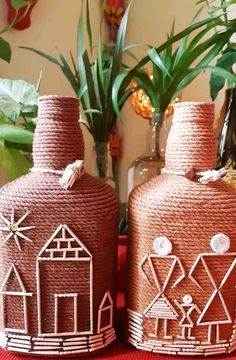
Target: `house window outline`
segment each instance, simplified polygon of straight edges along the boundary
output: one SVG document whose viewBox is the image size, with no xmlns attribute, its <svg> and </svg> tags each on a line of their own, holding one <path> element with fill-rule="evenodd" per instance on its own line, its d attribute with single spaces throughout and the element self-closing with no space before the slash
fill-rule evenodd
<svg viewBox="0 0 236 360">
<path fill-rule="evenodd" d="M 102 300 L 99 307 L 98 314 L 98 319 L 97 332 L 98 334 L 109 329 L 113 327 L 113 300 L 111 296 L 110 291 L 106 291 Z M 109 311 L 109 324 L 102 327 L 102 315 L 107 311 Z M 104 306 L 107 300 L 109 301 L 109 305 L 105 306 Z"/>
<path fill-rule="evenodd" d="M 37 293 L 37 302 L 38 324 L 38 336 L 55 336 L 55 333 L 42 333 L 42 328 L 41 297 L 40 274 L 40 262 L 45 261 L 85 261 L 89 263 L 89 281 L 90 285 L 89 289 L 90 297 L 90 329 L 85 331 L 77 331 L 77 333 L 72 332 L 60 333 L 60 335 L 89 335 L 93 334 L 93 256 L 87 248 L 73 232 L 68 226 L 64 224 L 60 224 L 40 251 L 37 257 L 36 262 L 36 271 Z M 58 238 L 57 247 L 56 251 L 62 251 L 62 257 L 55 257 L 54 249 L 48 249 L 50 253 L 50 256 L 45 257 L 44 254 L 51 242 L 57 240 L 56 236 L 62 231 L 62 238 Z M 68 240 L 68 248 L 60 248 L 59 242 L 64 240 L 64 241 Z M 70 242 L 72 239 L 78 243 L 79 247 L 75 248 L 70 247 Z M 74 257 L 66 257 L 66 252 L 73 252 L 75 253 Z M 80 250 L 84 252 L 88 255 L 85 257 L 80 257 L 79 254 Z M 71 238 L 66 239 L 66 231 L 70 234 Z M 54 325 L 54 331 L 55 329 L 55 323 Z M 55 313 L 54 314 L 54 320 L 55 318 Z"/>
<path fill-rule="evenodd" d="M 23 334 L 28 334 L 28 322 L 27 301 L 27 297 L 32 296 L 32 293 L 26 291 L 25 287 L 18 271 L 15 265 L 13 264 L 12 264 L 9 269 L 1 286 L 0 291 L 1 316 L 1 318 L 2 328 L 7 332 L 13 332 Z M 5 296 L 13 296 L 22 297 L 23 301 L 24 323 L 24 329 L 6 328 L 5 313 L 4 309 L 5 307 Z M 13 271 L 15 275 L 21 290 L 22 291 L 11 291 L 5 290 L 7 283 Z"/>
</svg>

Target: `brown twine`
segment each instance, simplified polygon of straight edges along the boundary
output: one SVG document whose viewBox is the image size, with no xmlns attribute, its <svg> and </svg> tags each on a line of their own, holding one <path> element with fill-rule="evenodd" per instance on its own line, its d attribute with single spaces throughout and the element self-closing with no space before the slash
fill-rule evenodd
<svg viewBox="0 0 236 360">
<path fill-rule="evenodd" d="M 15 208 L 15 218 L 18 219 L 31 209 L 31 213 L 25 220 L 22 226 L 36 226 L 25 233 L 34 243 L 30 243 L 20 238 L 22 251 L 19 251 L 13 239 L 6 242 L 0 249 L 0 285 L 13 262 L 18 270 L 27 291 L 34 293 L 28 300 L 29 336 L 38 336 L 36 271 L 36 259 L 42 248 L 60 224 L 66 224 L 77 236 L 93 256 L 93 302 L 94 334 L 97 328 L 98 309 L 106 291 L 110 290 L 114 300 L 115 292 L 114 281 L 116 269 L 116 247 L 118 216 L 118 201 L 113 189 L 86 173 L 81 178 L 69 191 L 62 189 L 58 182 L 60 176 L 52 173 L 32 172 L 2 188 L 0 194 L 0 213 L 10 220 L 11 208 Z M 75 98 L 55 96 L 45 96 L 40 98 L 39 105 L 39 119 L 35 135 L 33 150 L 34 166 L 43 168 L 58 169 L 64 169 L 68 164 L 84 157 L 84 146 L 82 134 L 78 121 L 79 115 L 79 102 Z M 54 332 L 54 292 L 79 292 L 79 306 L 78 315 L 79 331 L 89 324 L 89 309 L 87 296 L 89 281 L 87 274 L 87 270 L 81 264 L 63 262 L 45 262 L 41 273 L 42 293 L 42 315 L 44 332 Z M 5 315 L 12 328 L 21 326 L 22 312 L 20 306 L 12 306 Z M 67 312 L 62 309 L 60 316 L 60 325 L 68 328 L 70 321 Z M 5 232 L 0 239 L 4 239 Z M 0 220 L 1 227 L 4 221 Z"/>
<path fill-rule="evenodd" d="M 222 180 L 204 185 L 196 181 L 192 181 L 183 176 L 162 174 L 137 187 L 130 195 L 128 215 L 129 222 L 128 273 L 128 295 L 127 308 L 142 314 L 158 293 L 149 265 L 145 262 L 144 269 L 151 283 L 145 280 L 141 273 L 139 265 L 147 254 L 153 254 L 153 240 L 159 236 L 167 236 L 172 244 L 172 254 L 178 256 L 182 263 L 187 275 L 175 288 L 170 289 L 180 274 L 180 270 L 176 268 L 164 294 L 179 313 L 178 321 L 168 321 L 168 332 L 174 338 L 167 341 L 167 348 L 172 346 L 181 332 L 179 324 L 182 316 L 174 301 L 181 303 L 184 295 L 188 294 L 192 296 L 194 302 L 202 311 L 207 303 L 214 289 L 203 266 L 199 266 L 196 276 L 204 291 L 199 288 L 188 278 L 188 274 L 197 256 L 202 253 L 211 253 L 210 240 L 216 233 L 224 233 L 230 237 L 231 241 L 230 252 L 236 252 L 236 234 L 235 230 L 236 218 L 236 191 Z M 185 171 L 189 168 L 193 167 L 199 171 L 214 169 L 216 162 L 216 140 L 213 133 L 214 105 L 206 103 L 192 103 L 188 102 L 175 105 L 174 122 L 167 142 L 166 159 L 166 168 L 171 171 Z M 230 315 L 234 323 L 221 325 L 220 330 L 221 338 L 228 341 L 233 333 L 232 327 L 235 322 L 236 294 L 235 286 L 236 276 L 235 268 L 222 290 L 223 295 L 226 300 Z M 142 340 L 137 342 L 131 335 L 131 330 L 127 330 L 130 341 L 138 346 L 149 340 L 164 341 L 163 323 L 159 327 L 157 339 L 152 338 L 147 334 L 154 333 L 155 319 L 145 317 L 140 329 L 143 331 Z M 209 266 L 215 279 L 225 273 L 229 266 L 228 260 L 223 258 L 211 262 Z M 160 259 L 156 263 L 156 270 L 161 286 L 163 285 L 170 268 L 171 260 Z M 196 326 L 198 314 L 192 316 L 194 323 L 192 334 L 201 342 L 207 340 L 207 326 Z M 216 304 L 210 310 L 207 315 L 210 320 L 222 320 L 222 308 Z"/>
<path fill-rule="evenodd" d="M 214 104 L 202 103 L 193 103 L 185 102 L 187 103 L 176 104 L 173 125 L 173 131 L 170 132 L 167 143 L 165 166 L 168 170 L 175 169 L 175 171 L 182 170 L 186 170 L 191 167 L 195 168 L 197 171 L 201 171 L 215 168 L 216 160 L 216 139 L 213 131 L 208 131 L 212 128 L 214 119 Z"/>
<path fill-rule="evenodd" d="M 77 126 L 79 118 L 79 102 L 76 98 L 68 97 L 42 96 L 39 101 L 39 118 L 38 125 L 35 132 L 33 148 L 34 166 L 37 167 L 44 167 L 54 169 L 64 169 L 69 164 L 79 159 L 84 160 L 84 145 L 81 128 Z"/>
</svg>

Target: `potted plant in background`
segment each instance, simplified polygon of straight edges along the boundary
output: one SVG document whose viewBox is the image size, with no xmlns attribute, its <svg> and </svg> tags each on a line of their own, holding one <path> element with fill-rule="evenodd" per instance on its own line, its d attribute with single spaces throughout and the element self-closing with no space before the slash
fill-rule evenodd
<svg viewBox="0 0 236 360">
<path fill-rule="evenodd" d="M 32 150 L 33 134 L 35 129 L 37 117 L 38 99 L 39 95 L 38 90 L 39 82 L 36 86 L 23 80 L 17 80 L 1 79 L 0 77 L 0 167 L 6 168 L 7 176 L 7 180 L 10 181 L 22 175 L 27 173 L 32 164 L 31 154 Z"/>
<path fill-rule="evenodd" d="M 219 117 L 216 122 L 216 130 L 219 138 L 218 155 L 218 168 L 225 167 L 228 169 L 228 174 L 224 179 L 236 187 L 236 86 L 236 81 L 230 81 L 220 77 L 216 74 L 212 74 L 210 80 L 210 89 L 211 97 L 213 101 L 217 98 L 218 94 L 224 87 L 226 84 L 225 96 L 225 100 Z M 222 22 L 221 26 L 227 28 L 230 20 L 229 19 L 231 14 L 232 6 L 236 7 L 236 0 L 221 0 L 220 6 L 215 0 L 210 2 L 206 0 L 201 0 L 196 3 L 200 4 L 204 3 L 207 7 L 210 16 L 215 16 L 223 12 L 221 16 Z M 235 72 L 233 67 L 236 63 L 236 44 L 233 38 L 230 38 L 218 57 L 217 66 L 229 70 L 233 75 Z M 218 26 L 215 27 L 215 32 L 218 32 Z"/>
<path fill-rule="evenodd" d="M 63 54 L 59 53 L 59 59 L 48 55 L 40 51 L 27 47 L 22 47 L 36 53 L 42 56 L 59 67 L 72 87 L 77 97 L 80 99 L 86 120 L 82 122 L 94 139 L 94 143 L 96 158 L 97 174 L 102 180 L 107 181 L 109 177 L 107 173 L 108 167 L 108 145 L 112 135 L 115 135 L 117 115 L 113 107 L 112 98 L 112 90 L 115 79 L 123 70 L 125 66 L 122 62 L 122 57 L 124 52 L 129 49 L 124 46 L 130 4 L 127 8 L 121 21 L 114 45 L 104 45 L 102 38 L 102 30 L 104 9 L 102 9 L 102 14 L 100 22 L 100 32 L 97 45 L 97 53 L 94 54 L 92 33 L 88 1 L 86 1 L 86 25 L 84 25 L 83 14 L 83 9 L 82 9 L 78 25 L 77 36 L 77 55 L 76 62 L 71 53 L 71 58 L 72 66 L 68 63 Z M 131 89 L 121 86 L 117 100 L 121 109 L 132 91 Z M 113 165 L 113 176 L 117 191 L 118 189 L 117 167 Z M 89 49 L 85 49 L 84 38 L 86 33 L 89 40 Z"/>
<path fill-rule="evenodd" d="M 9 182 L 28 172 L 31 165 L 31 158 L 33 135 L 35 127 L 37 113 L 38 89 L 40 79 L 37 86 L 23 80 L 12 80 L 0 78 L 0 167 L 6 171 L 6 178 Z M 13 28 L 18 26 L 26 17 L 32 9 L 32 0 L 12 0 L 7 3 L 11 8 L 11 17 L 12 21 L 6 26 L 0 30 L 0 59 L 10 63 L 12 53 L 10 44 L 2 36 Z"/>
<path fill-rule="evenodd" d="M 140 161 L 135 163 L 131 175 L 134 178 L 129 181 L 134 185 L 137 185 L 138 181 L 143 178 L 139 173 L 140 169 L 146 172 L 145 181 L 153 175 L 153 165 L 155 168 L 155 173 L 159 175 L 164 162 L 159 150 L 159 136 L 167 107 L 196 77 L 202 71 L 207 70 L 221 78 L 234 82 L 236 77 L 228 71 L 222 66 L 210 66 L 211 62 L 218 57 L 219 53 L 224 50 L 235 31 L 236 20 L 229 20 L 227 23 L 223 22 L 220 16 L 211 17 L 200 22 L 196 22 L 196 17 L 194 17 L 192 24 L 181 32 L 175 35 L 173 26 L 171 33 L 168 37 L 167 41 L 156 48 L 150 47 L 147 54 L 133 69 L 127 69 L 116 78 L 113 88 L 113 102 L 114 108 L 118 116 L 120 116 L 119 101 L 118 95 L 121 88 L 127 87 L 134 78 L 138 86 L 146 92 L 152 104 L 154 110 L 153 115 L 153 130 L 151 138 L 153 145 L 153 156 L 149 159 L 144 158 L 145 164 L 140 167 Z M 148 75 L 144 66 L 151 64 L 152 70 L 152 76 Z M 217 25 L 221 26 L 218 32 L 212 35 L 212 31 Z"/>
</svg>

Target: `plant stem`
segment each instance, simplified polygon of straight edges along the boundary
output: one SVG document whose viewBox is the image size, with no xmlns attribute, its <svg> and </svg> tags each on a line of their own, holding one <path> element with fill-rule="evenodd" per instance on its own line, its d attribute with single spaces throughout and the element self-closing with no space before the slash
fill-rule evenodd
<svg viewBox="0 0 236 360">
<path fill-rule="evenodd" d="M 223 14 L 226 26 L 228 25 L 228 15 L 226 11 L 225 12 L 226 6 L 225 8 L 226 3 L 225 0 L 221 0 L 221 6 L 222 6 L 224 10 L 223 9 L 224 12 L 224 16 Z"/>
<path fill-rule="evenodd" d="M 1 35 L 6 32 L 10 30 L 26 16 L 30 8 L 31 4 L 29 3 L 26 7 L 25 11 L 24 12 L 21 17 L 17 19 L 18 14 L 18 10 L 16 10 L 16 13 L 12 22 L 5 27 L 4 29 L 0 30 L 0 35 Z"/>
</svg>

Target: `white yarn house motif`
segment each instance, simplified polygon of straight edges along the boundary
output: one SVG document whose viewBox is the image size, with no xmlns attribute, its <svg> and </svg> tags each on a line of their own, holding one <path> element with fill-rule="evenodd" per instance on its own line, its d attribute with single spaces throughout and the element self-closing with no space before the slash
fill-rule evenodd
<svg viewBox="0 0 236 360">
<path fill-rule="evenodd" d="M 99 307 L 98 314 L 98 324 L 97 333 L 100 333 L 108 329 L 112 328 L 113 324 L 113 301 L 109 291 L 108 290 L 105 294 Z"/>
<path fill-rule="evenodd" d="M 32 296 L 32 293 L 26 291 L 25 287 L 16 266 L 12 264 L 8 271 L 0 289 L 1 316 L 1 328 L 8 332 L 13 332 L 23 334 L 28 334 L 28 324 L 27 301 L 27 297 Z M 16 300 L 19 307 L 19 318 L 17 319 L 17 323 L 21 322 L 21 326 L 16 326 L 14 320 L 10 317 L 6 317 L 6 313 L 13 307 L 16 306 Z"/>
<path fill-rule="evenodd" d="M 36 265 L 37 292 L 38 312 L 38 334 L 44 336 L 84 335 L 93 333 L 93 262 L 92 255 L 89 251 L 79 239 L 71 230 L 67 225 L 60 225 L 52 235 L 40 252 L 37 258 Z M 61 267 L 67 266 L 67 276 L 74 271 L 78 271 L 78 282 L 74 286 L 74 290 L 68 291 L 66 282 L 62 283 L 53 279 L 52 284 L 47 284 L 52 280 L 44 278 L 44 274 L 51 271 L 55 273 L 55 267 L 57 263 L 59 273 Z M 46 323 L 44 311 L 46 310 L 42 300 L 53 292 L 54 301 L 47 305 L 51 313 L 54 313 L 54 326 Z M 80 307 L 82 303 L 90 313 L 89 317 L 90 321 L 81 328 L 80 321 Z M 67 320 L 66 328 L 60 320 L 61 309 L 66 307 L 73 314 L 69 324 Z M 84 285 L 86 288 L 83 297 L 81 301 L 81 295 L 77 290 L 81 282 L 80 275 L 85 276 L 86 273 L 88 277 Z"/>
</svg>

